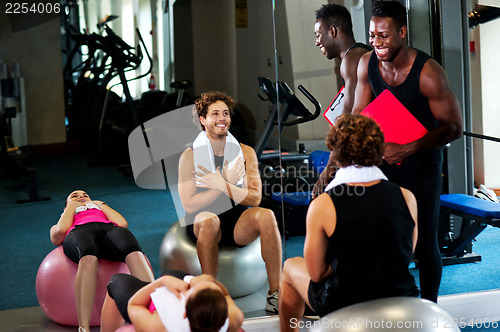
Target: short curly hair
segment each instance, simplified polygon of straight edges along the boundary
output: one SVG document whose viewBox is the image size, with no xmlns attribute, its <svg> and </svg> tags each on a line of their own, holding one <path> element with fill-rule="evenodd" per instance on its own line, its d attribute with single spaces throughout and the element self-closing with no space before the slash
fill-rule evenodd
<svg viewBox="0 0 500 332">
<path fill-rule="evenodd" d="M 397 28 L 399 29 L 403 26 L 407 26 L 407 16 L 406 9 L 400 2 L 391 0 L 379 0 L 375 2 L 372 8 L 372 17 L 392 18 Z"/>
<path fill-rule="evenodd" d="M 335 124 L 330 130 L 326 138 L 326 144 L 333 154 L 334 159 L 338 167 L 345 167 L 353 165 L 364 166 L 377 166 L 381 164 L 384 151 L 384 135 L 377 123 L 370 118 L 360 115 L 354 115 L 349 114 L 340 116 L 336 121 Z"/>
<path fill-rule="evenodd" d="M 344 32 L 347 36 L 353 36 L 353 27 L 352 23 L 351 16 L 347 8 L 341 5 L 333 4 L 324 4 L 320 9 L 316 10 L 316 20 L 321 19 L 324 24 L 328 26 L 334 26 L 338 28 Z"/>
<path fill-rule="evenodd" d="M 199 118 L 201 116 L 205 118 L 207 114 L 209 106 L 214 103 L 218 101 L 224 102 L 227 106 L 230 112 L 230 116 L 234 116 L 234 99 L 229 96 L 224 92 L 218 91 L 211 91 L 200 94 L 202 95 L 196 100 L 193 108 L 193 120 L 196 125 L 201 126 L 201 130 L 205 130 L 204 126 L 200 123 Z"/>
</svg>

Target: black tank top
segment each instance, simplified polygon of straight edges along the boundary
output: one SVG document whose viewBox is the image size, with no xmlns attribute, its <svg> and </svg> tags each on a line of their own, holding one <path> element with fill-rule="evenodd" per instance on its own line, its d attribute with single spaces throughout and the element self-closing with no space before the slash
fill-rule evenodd
<svg viewBox="0 0 500 332">
<path fill-rule="evenodd" d="M 194 219 L 197 214 L 202 211 L 212 212 L 219 215 L 232 209 L 240 206 L 235 204 L 235 202 L 226 195 L 220 195 L 216 200 L 209 205 L 194 213 L 186 214 L 185 218 L 187 223 L 191 223 L 194 222 Z M 224 160 L 224 156 L 220 156 L 214 155 L 214 162 L 215 168 L 219 167 L 222 171 Z M 202 192 L 210 189 L 206 188 L 198 188 L 198 192 Z"/>
<path fill-rule="evenodd" d="M 223 166 L 224 156 L 220 156 L 214 155 L 214 163 L 216 170 L 219 167 L 222 171 Z"/>
<path fill-rule="evenodd" d="M 355 303 L 371 299 L 392 296 L 414 296 L 419 293 L 413 277 L 409 270 L 409 264 L 413 256 L 412 251 L 412 242 L 413 230 L 415 225 L 400 189 L 396 184 L 386 181 L 382 181 L 377 184 L 369 187 L 342 185 L 336 186 L 327 192 L 334 203 L 337 216 L 337 224 L 334 232 L 328 240 L 328 258 L 332 259 L 333 279 L 328 283 L 334 287 L 341 299 L 346 299 L 350 303 Z"/>
<path fill-rule="evenodd" d="M 420 73 L 425 63 L 431 56 L 417 49 L 417 55 L 410 71 L 404 82 L 396 86 L 391 86 L 386 83 L 380 75 L 379 66 L 379 62 L 375 52 L 372 53 L 369 61 L 368 72 L 368 76 L 374 95 L 377 96 L 386 89 L 392 92 L 397 99 L 418 119 L 427 130 L 432 130 L 437 126 L 437 122 L 432 113 L 427 98 L 421 94 L 419 83 Z"/>
<path fill-rule="evenodd" d="M 355 42 L 357 43 L 352 44 L 347 50 L 344 56 L 348 54 L 353 48 L 357 48 L 358 47 L 366 49 L 368 51 L 372 51 L 372 47 L 369 46 L 363 43 Z M 345 81 L 343 77 L 342 79 L 343 85 L 345 85 Z"/>
<path fill-rule="evenodd" d="M 353 44 L 347 49 L 346 54 L 348 54 L 349 53 L 351 49 L 358 47 L 364 48 L 365 49 L 369 51 L 372 51 L 372 47 L 363 43 L 361 43 L 357 42 Z"/>
<path fill-rule="evenodd" d="M 438 123 L 433 115 L 429 105 L 428 98 L 421 93 L 419 83 L 420 74 L 425 63 L 431 57 L 424 52 L 417 50 L 417 54 L 411 69 L 406 79 L 400 85 L 394 86 L 389 85 L 385 82 L 380 74 L 379 67 L 379 61 L 374 51 L 371 55 L 368 67 L 368 78 L 372 88 L 375 98 L 387 88 L 394 95 L 427 130 L 431 130 L 437 127 Z M 421 152 L 411 156 L 406 162 L 413 164 L 417 163 L 420 164 L 428 162 L 442 164 L 442 149 L 434 149 L 436 150 Z"/>
</svg>

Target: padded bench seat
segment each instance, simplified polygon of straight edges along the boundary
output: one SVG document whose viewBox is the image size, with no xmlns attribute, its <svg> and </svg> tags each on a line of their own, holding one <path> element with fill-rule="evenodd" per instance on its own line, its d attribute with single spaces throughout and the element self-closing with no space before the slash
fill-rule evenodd
<svg viewBox="0 0 500 332">
<path fill-rule="evenodd" d="M 283 201 L 297 206 L 308 206 L 310 202 L 312 193 L 311 191 L 307 191 L 303 192 L 298 192 L 284 193 L 283 196 Z M 281 202 L 281 192 L 273 192 L 272 195 L 273 200 L 280 202 Z"/>
<path fill-rule="evenodd" d="M 489 225 L 496 227 L 500 227 L 500 203 L 487 201 L 479 198 L 463 194 L 445 194 L 440 196 L 440 204 L 441 208 L 440 215 L 440 240 L 447 242 L 447 245 L 440 246 L 443 255 L 447 258 L 463 258 L 468 255 L 473 258 L 469 260 L 464 260 L 464 262 L 475 262 L 481 260 L 480 256 L 472 254 L 472 240 Z M 459 229 L 459 234 L 451 239 L 444 240 L 444 233 L 454 234 L 455 229 Z M 454 215 L 463 218 L 460 227 L 456 227 L 458 221 L 451 219 L 450 215 Z M 449 229 L 442 229 L 445 225 Z"/>
<path fill-rule="evenodd" d="M 499 203 L 487 201 L 479 198 L 463 194 L 446 194 L 441 196 L 441 206 L 443 206 L 454 210 L 459 211 L 486 218 L 500 218 L 500 205 Z"/>
</svg>

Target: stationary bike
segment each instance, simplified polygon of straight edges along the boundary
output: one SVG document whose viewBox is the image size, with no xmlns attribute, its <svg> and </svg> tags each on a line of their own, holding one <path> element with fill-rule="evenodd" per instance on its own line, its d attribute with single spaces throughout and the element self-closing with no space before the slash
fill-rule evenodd
<svg viewBox="0 0 500 332">
<path fill-rule="evenodd" d="M 297 87 L 314 106 L 314 112 L 310 112 L 308 108 L 301 102 L 285 82 L 278 82 L 277 87 L 267 78 L 258 77 L 260 88 L 267 98 L 260 96 L 261 100 L 272 102 L 272 110 L 257 141 L 255 149 L 259 162 L 263 188 L 261 206 L 272 209 L 275 213 L 278 220 L 282 219 L 281 202 L 284 198 L 284 206 L 285 220 L 287 224 L 285 228 L 285 236 L 305 234 L 305 216 L 309 200 L 303 200 L 304 194 L 309 192 L 318 179 L 319 173 L 309 167 L 310 154 L 305 151 L 304 147 L 300 147 L 298 152 L 280 152 L 273 150 L 265 150 L 275 127 L 282 133 L 285 127 L 297 125 L 311 121 L 317 118 L 321 111 L 321 104 L 302 86 Z M 284 232 L 282 224 L 278 222 L 280 231 Z M 295 119 L 290 119 L 290 116 L 295 116 Z M 295 200 L 294 196 L 300 198 Z M 286 197 L 281 196 L 286 193 Z"/>
</svg>

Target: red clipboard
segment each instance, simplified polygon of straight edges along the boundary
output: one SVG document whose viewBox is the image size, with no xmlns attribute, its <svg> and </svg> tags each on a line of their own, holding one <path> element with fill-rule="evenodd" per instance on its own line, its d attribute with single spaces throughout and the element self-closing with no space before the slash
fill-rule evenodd
<svg viewBox="0 0 500 332">
<path fill-rule="evenodd" d="M 388 142 L 400 144 L 406 144 L 419 139 L 429 132 L 401 103 L 390 91 L 386 89 L 365 108 L 361 113 L 363 115 L 374 119 L 379 125 L 384 133 L 385 141 Z"/>
<path fill-rule="evenodd" d="M 328 122 L 333 126 L 338 116 L 342 115 L 343 111 L 345 98 L 344 97 L 344 91 L 343 93 L 344 86 L 342 86 L 342 87 L 337 94 L 323 114 L 323 115 Z"/>
</svg>

